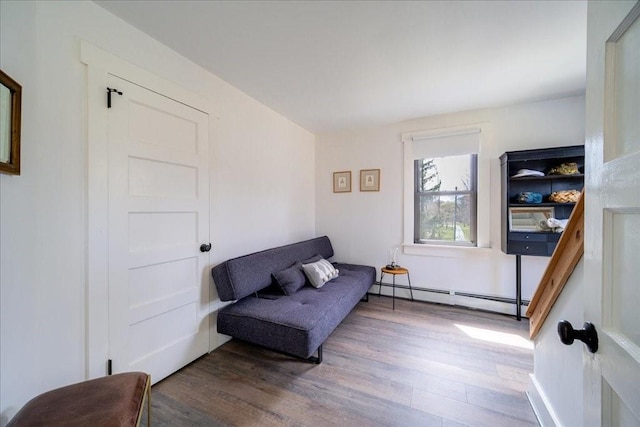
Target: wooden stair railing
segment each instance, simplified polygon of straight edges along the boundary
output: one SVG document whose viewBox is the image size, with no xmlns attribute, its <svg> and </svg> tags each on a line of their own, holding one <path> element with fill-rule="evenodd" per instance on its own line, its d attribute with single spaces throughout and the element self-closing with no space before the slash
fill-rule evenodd
<svg viewBox="0 0 640 427">
<path fill-rule="evenodd" d="M 546 269 L 526 312 L 530 320 L 530 338 L 532 339 L 536 336 L 573 271 L 584 252 L 584 189 L 573 210 Z"/>
</svg>

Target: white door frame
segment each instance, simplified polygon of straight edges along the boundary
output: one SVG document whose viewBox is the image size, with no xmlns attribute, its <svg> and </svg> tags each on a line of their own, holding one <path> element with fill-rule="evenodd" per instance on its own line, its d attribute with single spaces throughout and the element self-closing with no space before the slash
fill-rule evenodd
<svg viewBox="0 0 640 427">
<path fill-rule="evenodd" d="M 107 366 L 109 338 L 108 237 L 108 148 L 106 91 L 109 73 L 129 81 L 141 84 L 146 88 L 197 109 L 209 115 L 209 142 L 213 141 L 213 123 L 210 118 L 220 118 L 218 107 L 211 101 L 189 91 L 169 81 L 81 40 L 80 49 L 80 61 L 87 66 L 87 122 L 88 140 L 87 181 L 87 205 L 86 272 L 86 346 L 86 378 L 93 378 L 103 376 L 107 373 Z"/>
</svg>

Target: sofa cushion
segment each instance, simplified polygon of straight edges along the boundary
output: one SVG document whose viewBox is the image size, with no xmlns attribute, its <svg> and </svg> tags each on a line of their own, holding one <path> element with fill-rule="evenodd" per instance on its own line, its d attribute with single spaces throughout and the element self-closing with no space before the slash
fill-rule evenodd
<svg viewBox="0 0 640 427">
<path fill-rule="evenodd" d="M 338 277 L 338 270 L 335 269 L 332 264 L 325 260 L 322 259 L 312 263 L 302 265 L 304 273 L 310 281 L 312 286 L 316 288 L 320 288 L 329 281 Z"/>
<path fill-rule="evenodd" d="M 297 264 L 286 269 L 273 273 L 273 277 L 284 295 L 292 295 L 304 286 L 306 282 L 306 279 L 300 267 Z"/>
</svg>

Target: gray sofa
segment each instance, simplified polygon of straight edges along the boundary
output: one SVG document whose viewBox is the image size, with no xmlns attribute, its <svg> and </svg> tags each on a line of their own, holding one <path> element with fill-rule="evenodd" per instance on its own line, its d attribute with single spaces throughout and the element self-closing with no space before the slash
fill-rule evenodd
<svg viewBox="0 0 640 427">
<path fill-rule="evenodd" d="M 333 264 L 339 271 L 339 276 L 317 289 L 307 283 L 299 289 L 291 288 L 287 282 L 293 276 L 300 274 L 302 264 L 319 259 L 318 255 L 327 260 L 334 255 L 330 240 L 325 236 L 293 244 L 270 249 L 225 261 L 212 269 L 212 275 L 221 301 L 236 301 L 221 309 L 218 314 L 217 327 L 218 332 L 245 341 L 319 363 L 322 361 L 322 344 L 359 301 L 363 299 L 376 278 L 375 267 L 340 263 Z M 312 356 L 317 352 L 317 358 Z"/>
</svg>

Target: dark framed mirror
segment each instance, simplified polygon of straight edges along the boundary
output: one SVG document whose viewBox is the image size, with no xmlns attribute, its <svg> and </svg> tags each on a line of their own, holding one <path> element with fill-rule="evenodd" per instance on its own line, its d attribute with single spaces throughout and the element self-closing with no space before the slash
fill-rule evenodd
<svg viewBox="0 0 640 427">
<path fill-rule="evenodd" d="M 21 120 L 21 94 L 22 90 L 21 85 L 6 74 L 0 69 L 0 172 L 9 174 L 20 175 L 20 142 Z"/>
</svg>

